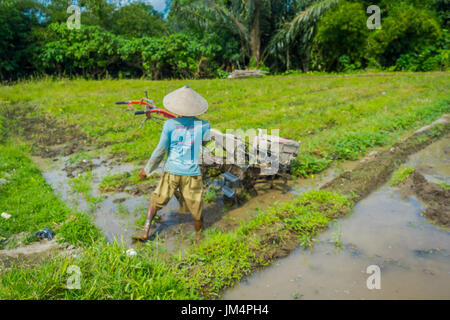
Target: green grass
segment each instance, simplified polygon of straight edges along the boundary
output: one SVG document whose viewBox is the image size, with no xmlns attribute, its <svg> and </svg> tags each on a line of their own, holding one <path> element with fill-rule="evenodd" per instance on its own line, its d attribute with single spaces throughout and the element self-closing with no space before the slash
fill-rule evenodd
<svg viewBox="0 0 450 320">
<path fill-rule="evenodd" d="M 109 244 L 102 242 L 97 242 L 95 246 L 86 248 L 81 258 L 68 257 L 52 259 L 33 269 L 22 268 L 2 274 L 0 285 L 0 299 L 135 299 L 191 299 L 199 297 L 188 288 L 185 279 L 178 278 L 173 267 L 167 262 L 160 261 L 160 256 L 156 250 L 150 248 L 144 253 L 148 254 L 152 253 L 151 257 L 141 254 L 135 257 L 126 257 L 125 248 L 117 243 Z M 67 289 L 67 281 L 70 275 L 68 269 L 70 265 L 78 266 L 81 272 L 80 283 L 80 289 Z"/>
<path fill-rule="evenodd" d="M 134 185 L 145 183 L 156 183 L 159 176 L 155 174 L 143 180 L 140 180 L 139 175 L 140 169 L 135 169 L 130 172 L 124 172 L 106 176 L 103 178 L 99 186 L 99 190 L 104 191 L 111 191 L 115 190 L 118 186 L 127 185 L 125 186 Z"/>
<path fill-rule="evenodd" d="M 209 110 L 202 118 L 209 120 L 212 126 L 221 130 L 234 129 L 279 128 L 281 136 L 301 141 L 301 155 L 309 162 L 317 158 L 319 162 L 317 166 L 306 165 L 305 173 L 313 173 L 323 169 L 323 161 L 342 159 L 355 159 L 371 147 L 387 143 L 399 133 L 407 129 L 414 128 L 435 119 L 440 115 L 450 110 L 448 94 L 449 77 L 447 72 L 431 73 L 405 73 L 354 75 L 328 75 L 308 76 L 304 75 L 270 76 L 259 79 L 176 80 L 170 81 L 120 80 L 89 81 L 83 80 L 55 80 L 25 81 L 12 86 L 4 86 L 0 88 L 2 100 L 14 105 L 24 104 L 40 106 L 40 110 L 71 124 L 77 125 L 92 139 L 99 143 L 114 143 L 107 148 L 112 152 L 126 152 L 125 160 L 143 160 L 148 158 L 158 141 L 161 127 L 153 123 L 137 130 L 140 120 L 122 106 L 113 104 L 116 100 L 139 99 L 146 88 L 157 104 L 161 106 L 164 95 L 187 83 L 207 99 L 210 106 Z"/>
<path fill-rule="evenodd" d="M 10 177 L 7 184 L 0 186 L 0 211 L 9 213 L 13 216 L 9 219 L 0 219 L 0 236 L 8 238 L 15 234 L 22 232 L 33 233 L 46 227 L 55 230 L 58 236 L 73 244 L 91 243 L 91 239 L 99 238 L 99 231 L 85 215 L 72 210 L 57 196 L 46 182 L 38 168 L 29 158 L 26 146 L 8 143 L 0 145 L 0 171 L 3 175 L 7 172 Z M 74 230 L 78 231 L 74 235 Z"/>
<path fill-rule="evenodd" d="M 0 185 L 0 210 L 14 215 L 10 220 L 0 219 L 0 236 L 9 237 L 20 232 L 34 232 L 46 226 L 53 227 L 60 238 L 85 248 L 81 258 L 54 258 L 34 268 L 19 266 L 1 276 L 0 298 L 49 299 L 157 299 L 215 298 L 226 287 L 257 269 L 275 261 L 277 249 L 292 242 L 307 247 L 313 246 L 315 234 L 327 227 L 330 221 L 349 212 L 351 204 L 344 195 L 322 191 L 309 191 L 291 202 L 277 204 L 231 231 L 206 230 L 203 240 L 189 247 L 184 257 L 171 255 L 157 242 L 146 245 L 135 258 L 126 257 L 124 246 L 118 244 L 106 245 L 88 215 L 72 211 L 56 196 L 28 155 L 33 143 L 23 144 L 10 132 L 20 133 L 20 119 L 7 118 L 7 110 L 38 106 L 28 117 L 45 114 L 57 118 L 65 126 L 75 125 L 97 145 L 109 145 L 102 152 L 123 153 L 121 161 L 147 160 L 158 141 L 161 127 L 155 124 L 136 129 L 140 120 L 113 101 L 140 98 L 146 88 L 159 106 L 164 95 L 187 83 L 205 97 L 211 106 L 203 118 L 210 121 L 212 127 L 220 129 L 280 129 L 280 135 L 301 141 L 301 149 L 291 171 L 296 175 L 308 176 L 326 169 L 333 161 L 359 158 L 373 147 L 391 145 L 407 133 L 436 119 L 450 110 L 448 72 L 431 73 L 414 73 L 310 76 L 304 75 L 271 76 L 260 79 L 163 81 L 125 80 L 88 81 L 84 80 L 34 80 L 0 87 L 0 165 L 0 177 L 7 182 Z M 68 265 L 78 265 L 82 273 L 82 290 L 65 289 Z M 120 174 L 103 178 L 102 186 L 113 186 L 123 182 L 139 183 L 136 171 L 127 176 Z M 88 182 L 92 177 L 88 173 L 72 180 L 73 191 L 90 196 Z M 82 152 L 71 156 L 70 161 L 76 162 L 89 155 Z"/>
<path fill-rule="evenodd" d="M 415 171 L 415 169 L 413 168 L 406 167 L 404 168 L 400 168 L 395 171 L 392 176 L 389 183 L 392 186 L 398 185 L 399 184 L 406 179 L 409 175 Z"/>
<path fill-rule="evenodd" d="M 108 245 L 102 240 L 93 241 L 78 259 L 70 256 L 51 259 L 33 269 L 17 266 L 12 271 L 2 274 L 0 282 L 0 299 L 184 299 L 214 298 L 219 296 L 222 289 L 229 286 L 254 270 L 270 263 L 275 259 L 273 253 L 289 239 L 295 239 L 296 243 L 309 239 L 304 245 L 308 246 L 315 234 L 325 228 L 332 219 L 347 214 L 352 204 L 346 198 L 336 193 L 321 191 L 311 191 L 298 197 L 292 203 L 279 203 L 270 210 L 260 212 L 256 217 L 235 230 L 227 232 L 208 229 L 203 240 L 190 246 L 183 257 L 167 253 L 158 242 L 152 242 L 139 249 L 139 255 L 135 257 L 126 257 L 124 245 L 116 243 Z M 79 266 L 81 273 L 81 290 L 66 289 L 68 275 L 67 270 L 70 265 Z"/>
</svg>

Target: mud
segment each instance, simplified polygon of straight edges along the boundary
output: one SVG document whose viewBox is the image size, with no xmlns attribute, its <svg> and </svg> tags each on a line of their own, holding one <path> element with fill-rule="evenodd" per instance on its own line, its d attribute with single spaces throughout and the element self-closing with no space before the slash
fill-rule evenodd
<svg viewBox="0 0 450 320">
<path fill-rule="evenodd" d="M 336 220 L 329 230 L 319 235 L 313 248 L 305 251 L 300 249 L 294 250 L 287 258 L 279 260 L 270 267 L 254 274 L 223 294 L 225 299 L 448 299 L 450 295 L 449 269 L 450 261 L 450 233 L 428 222 L 426 213 L 430 205 L 445 206 L 449 198 L 440 186 L 429 181 L 442 181 L 448 184 L 450 179 L 449 150 L 450 136 L 448 135 L 404 159 L 407 166 L 415 168 L 416 175 L 412 175 L 399 187 L 384 186 L 356 204 L 353 214 L 347 218 Z M 381 290 L 369 290 L 366 285 L 366 281 L 369 276 L 365 269 L 372 264 L 381 268 Z M 365 163 L 377 158 L 381 151 L 370 153 L 361 163 Z M 345 175 L 350 175 L 359 165 L 346 169 Z M 404 190 L 409 186 L 419 193 Z M 325 182 L 325 187 L 335 182 Z M 287 249 L 289 245 L 279 244 Z M 337 179 L 343 179 L 341 174 Z M 276 235 L 273 240 L 277 241 Z"/>
<path fill-rule="evenodd" d="M 68 164 L 62 169 L 67 173 L 67 177 L 72 178 L 76 176 L 76 174 L 80 174 L 85 172 L 87 171 L 91 171 L 96 168 L 100 166 L 100 163 L 95 163 L 91 160 L 82 160 L 72 165 Z"/>
<path fill-rule="evenodd" d="M 269 267 L 255 273 L 224 293 L 223 299 L 446 299 L 450 297 L 450 279 L 449 275 L 450 255 L 450 233 L 442 230 L 429 223 L 420 213 L 426 208 L 413 194 L 406 199 L 398 189 L 386 185 L 357 204 L 352 215 L 336 221 L 328 230 L 317 237 L 313 249 L 304 250 L 298 249 L 285 258 L 277 261 Z M 381 289 L 368 290 L 366 283 L 368 278 L 367 266 L 376 265 L 381 269 Z"/>
<path fill-rule="evenodd" d="M 351 195 L 352 200 L 356 202 L 368 195 L 372 191 L 381 186 L 398 166 L 406 161 L 409 155 L 419 151 L 450 132 L 450 115 L 445 115 L 430 125 L 420 129 L 415 133 L 404 140 L 397 143 L 391 148 L 387 150 L 377 152 L 359 162 L 361 163 L 353 169 L 345 172 L 335 179 L 322 187 L 323 190 L 334 190 L 346 194 Z"/>
<path fill-rule="evenodd" d="M 41 263 L 53 256 L 57 255 L 72 256 L 78 255 L 81 253 L 81 249 L 69 244 L 59 244 L 55 238 L 50 241 L 46 240 L 42 240 L 28 245 L 6 250 L 0 250 L 0 273 L 7 270 L 12 266 L 22 265 L 26 267 L 31 267 Z"/>
<path fill-rule="evenodd" d="M 450 227 L 450 190 L 446 190 L 438 184 L 432 182 L 428 182 L 423 175 L 415 171 L 401 183 L 401 187 L 404 193 L 409 194 L 414 194 L 422 201 L 426 204 L 426 209 L 421 213 L 434 222 L 445 227 Z"/>
<path fill-rule="evenodd" d="M 8 131 L 16 135 L 20 135 L 27 141 L 33 145 L 33 154 L 48 158 L 53 158 L 57 156 L 66 156 L 80 151 L 86 149 L 90 143 L 88 138 L 77 125 L 70 125 L 49 115 L 42 113 L 39 109 L 39 105 L 32 105 L 21 103 L 9 103 L 2 105 L 2 115 L 7 119 Z"/>
</svg>

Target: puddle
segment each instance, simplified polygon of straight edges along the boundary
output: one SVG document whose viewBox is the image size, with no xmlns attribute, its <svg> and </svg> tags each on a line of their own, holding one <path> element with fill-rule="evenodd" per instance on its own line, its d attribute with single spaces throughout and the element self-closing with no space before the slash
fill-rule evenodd
<svg viewBox="0 0 450 320">
<path fill-rule="evenodd" d="M 398 189 L 385 185 L 355 206 L 353 213 L 347 218 L 336 221 L 328 231 L 319 235 L 312 251 L 299 249 L 270 267 L 247 278 L 224 294 L 223 299 L 420 299 L 450 299 L 450 232 L 442 230 L 431 224 L 419 214 L 426 208 L 415 196 L 404 197 Z M 414 167 L 431 181 L 435 179 L 449 183 L 449 138 L 447 137 L 433 144 L 411 157 L 406 165 Z M 381 289 L 368 290 L 366 283 L 370 275 L 366 271 L 370 265 L 379 265 L 381 272 Z"/>
<path fill-rule="evenodd" d="M 75 209 L 91 215 L 96 225 L 102 230 L 108 241 L 118 240 L 130 245 L 132 235 L 136 230 L 136 222 L 139 218 L 141 222 L 146 213 L 151 192 L 143 195 L 135 195 L 125 192 L 99 192 L 99 187 L 102 180 L 105 176 L 129 172 L 139 167 L 143 164 L 127 163 L 109 159 L 92 151 L 85 152 L 86 159 L 71 164 L 71 156 L 50 159 L 37 156 L 32 157 L 34 162 L 41 168 L 44 177 L 61 199 Z M 280 180 L 275 180 L 273 188 L 264 183 L 255 185 L 257 194 L 238 205 L 226 206 L 221 197 L 209 204 L 205 205 L 203 212 L 205 228 L 216 228 L 222 230 L 227 230 L 237 227 L 243 222 L 252 218 L 258 210 L 264 210 L 272 206 L 274 202 L 291 200 L 295 194 L 317 188 L 336 177 L 341 172 L 355 166 L 358 162 L 345 162 L 334 166 L 313 178 L 292 180 L 286 185 Z M 179 204 L 174 196 L 169 202 L 167 206 L 158 212 L 159 220 L 152 225 L 151 234 L 165 240 L 165 244 L 170 251 L 184 246 L 176 242 L 188 237 L 195 231 L 191 215 L 178 213 Z M 79 193 L 73 191 L 71 184 L 72 179 L 87 172 L 91 172 L 90 186 L 92 190 L 90 196 L 97 199 L 98 203 L 94 204 L 88 201 Z"/>
<path fill-rule="evenodd" d="M 446 136 L 423 150 L 411 156 L 405 165 L 414 168 L 424 176 L 430 182 L 435 182 L 441 181 L 450 184 L 450 137 Z"/>
<path fill-rule="evenodd" d="M 69 164 L 69 157 L 63 157 L 55 161 L 38 157 L 33 157 L 33 159 L 41 169 L 45 180 L 51 185 L 54 190 L 67 204 L 76 209 L 92 216 L 95 223 L 103 232 L 108 241 L 118 240 L 122 240 L 126 243 L 130 243 L 130 238 L 135 230 L 135 222 L 146 209 L 148 201 L 145 196 L 132 196 L 127 193 L 117 193 L 105 194 L 98 191 L 101 180 L 106 176 L 133 170 L 135 166 L 132 164 L 113 164 L 111 160 L 107 160 L 102 157 L 92 159 L 92 178 L 90 184 L 92 188 L 90 196 L 101 199 L 95 206 L 87 201 L 82 195 L 73 191 L 70 183 L 71 179 L 70 177 L 82 174 L 82 170 L 76 170 L 66 171 Z"/>
</svg>

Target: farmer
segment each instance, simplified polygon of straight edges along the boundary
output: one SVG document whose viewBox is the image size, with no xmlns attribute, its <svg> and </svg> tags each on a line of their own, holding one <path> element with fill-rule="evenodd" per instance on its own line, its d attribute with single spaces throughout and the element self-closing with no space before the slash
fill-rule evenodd
<svg viewBox="0 0 450 320">
<path fill-rule="evenodd" d="M 164 97 L 163 104 L 166 109 L 178 115 L 179 117 L 167 120 L 164 124 L 159 143 L 145 167 L 140 173 L 140 178 L 144 179 L 152 173 L 159 166 L 167 151 L 167 158 L 164 165 L 164 170 L 158 185 L 151 197 L 144 228 L 141 233 L 132 237 L 136 240 L 148 240 L 151 223 L 158 210 L 164 207 L 177 189 L 181 195 L 182 201 L 179 206 L 186 207 L 193 217 L 195 230 L 198 232 L 203 228 L 202 206 L 203 185 L 199 161 L 200 151 L 203 143 L 210 140 L 210 123 L 195 117 L 206 112 L 208 108 L 208 102 L 187 85 L 170 93 Z"/>
</svg>

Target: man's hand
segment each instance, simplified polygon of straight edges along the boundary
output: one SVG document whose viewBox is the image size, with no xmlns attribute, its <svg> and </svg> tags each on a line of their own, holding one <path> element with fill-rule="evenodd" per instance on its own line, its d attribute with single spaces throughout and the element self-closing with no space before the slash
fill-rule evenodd
<svg viewBox="0 0 450 320">
<path fill-rule="evenodd" d="M 144 169 L 141 169 L 140 174 L 139 172 L 139 176 L 140 180 L 143 180 L 147 178 L 147 176 Z"/>
</svg>

